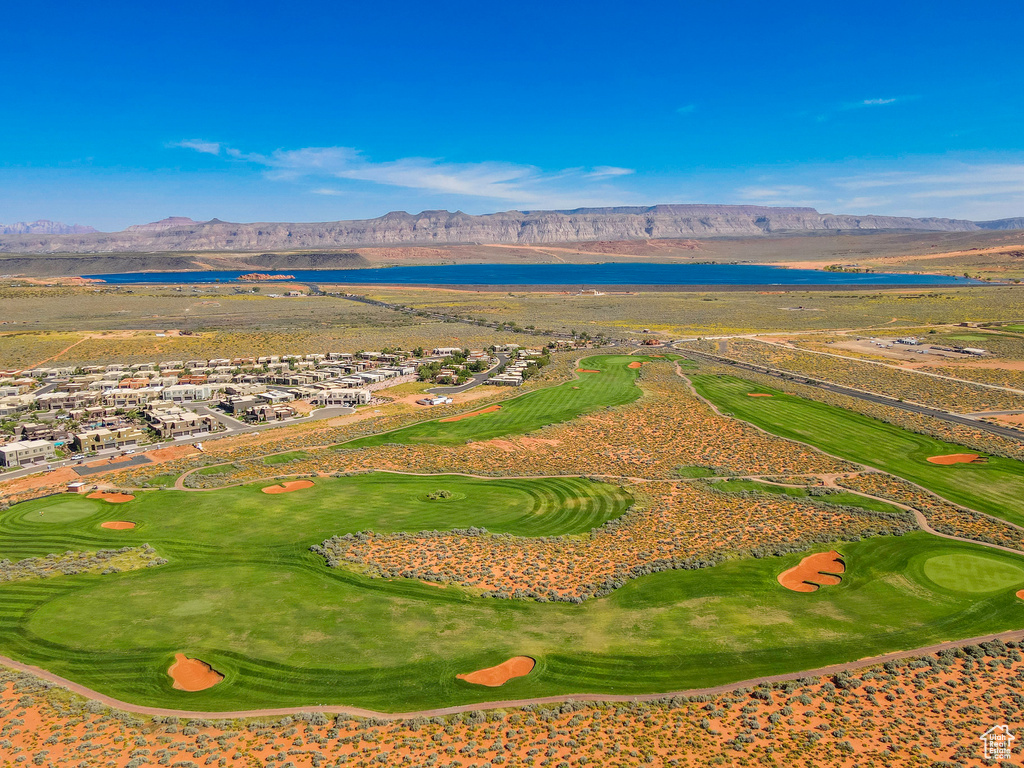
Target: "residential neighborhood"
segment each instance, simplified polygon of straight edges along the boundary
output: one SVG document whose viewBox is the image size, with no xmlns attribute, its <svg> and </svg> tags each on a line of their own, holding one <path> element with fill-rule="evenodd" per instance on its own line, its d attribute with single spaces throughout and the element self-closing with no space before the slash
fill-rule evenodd
<svg viewBox="0 0 1024 768">
<path fill-rule="evenodd" d="M 154 447 L 163 442 L 194 438 L 238 428 L 287 422 L 324 408 L 355 408 L 372 404 L 375 390 L 416 381 L 439 385 L 438 394 L 417 401 L 428 406 L 452 401 L 444 395 L 445 387 L 460 389 L 481 384 L 517 387 L 549 361 L 549 348 L 523 349 L 512 343 L 478 351 L 453 346 L 424 349 L 313 353 L 296 355 L 157 361 L 127 364 L 39 367 L 23 370 L 0 370 L 0 469 L 39 467 L 62 457 L 82 462 L 88 457 L 129 453 L 140 447 Z"/>
</svg>

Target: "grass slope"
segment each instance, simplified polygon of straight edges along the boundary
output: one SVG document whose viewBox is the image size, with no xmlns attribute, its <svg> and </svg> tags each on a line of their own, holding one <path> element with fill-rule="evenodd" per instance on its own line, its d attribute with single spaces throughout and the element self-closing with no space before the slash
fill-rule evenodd
<svg viewBox="0 0 1024 768">
<path fill-rule="evenodd" d="M 457 444 L 472 440 L 485 440 L 512 434 L 521 434 L 552 424 L 567 421 L 600 408 L 626 404 L 639 398 L 642 393 L 635 383 L 640 371 L 627 365 L 640 361 L 653 361 L 650 357 L 635 355 L 602 355 L 589 357 L 581 361 L 579 368 L 601 371 L 598 373 L 578 373 L 578 379 L 556 386 L 533 391 L 511 400 L 502 401 L 500 410 L 452 422 L 430 421 L 422 422 L 390 432 L 360 438 L 343 444 L 343 448 L 358 448 L 394 443 L 406 444 L 413 443 Z M 471 407 L 467 413 L 477 410 Z M 666 360 L 653 359 L 662 363 Z"/>
<path fill-rule="evenodd" d="M 966 447 L 949 443 L 836 407 L 771 390 L 772 398 L 751 398 L 747 392 L 765 392 L 765 388 L 735 377 L 703 374 L 689 376 L 698 392 L 722 410 L 779 436 L 804 442 L 840 457 L 879 468 L 919 484 L 952 501 L 1024 526 L 1024 463 L 994 456 L 983 464 L 935 465 L 926 460 L 929 456 L 976 452 Z"/>
</svg>

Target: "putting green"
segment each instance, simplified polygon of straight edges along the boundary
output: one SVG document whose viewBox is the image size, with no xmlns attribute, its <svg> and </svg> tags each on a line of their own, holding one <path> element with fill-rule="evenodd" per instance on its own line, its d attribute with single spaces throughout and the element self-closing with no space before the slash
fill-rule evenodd
<svg viewBox="0 0 1024 768">
<path fill-rule="evenodd" d="M 100 511 L 100 505 L 96 502 L 74 497 L 60 504 L 38 508 L 24 513 L 22 519 L 29 522 L 38 523 L 54 524 L 71 522 L 89 517 Z"/>
<path fill-rule="evenodd" d="M 1003 560 L 972 554 L 949 554 L 931 557 L 924 564 L 923 569 L 926 576 L 941 587 L 962 592 L 975 593 L 993 592 L 1019 585 L 1024 585 L 1024 569 Z"/>
</svg>

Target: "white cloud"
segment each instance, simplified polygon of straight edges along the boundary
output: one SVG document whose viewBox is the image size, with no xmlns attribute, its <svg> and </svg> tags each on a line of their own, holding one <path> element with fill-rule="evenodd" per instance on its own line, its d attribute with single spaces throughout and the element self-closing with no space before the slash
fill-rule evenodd
<svg viewBox="0 0 1024 768">
<path fill-rule="evenodd" d="M 615 177 L 630 175 L 635 173 L 634 169 L 610 166 L 596 166 L 585 177 L 592 179 Z"/>
<path fill-rule="evenodd" d="M 695 112 L 697 108 L 695 104 L 688 104 L 676 108 L 676 114 L 691 114 Z"/>
<path fill-rule="evenodd" d="M 251 153 L 209 142 L 180 142 L 176 145 L 207 153 L 212 145 L 230 158 L 262 167 L 266 177 L 272 180 L 297 182 L 309 179 L 341 179 L 423 191 L 445 195 L 487 198 L 506 201 L 525 207 L 548 207 L 620 204 L 631 199 L 629 194 L 596 182 L 634 174 L 634 170 L 613 166 L 596 166 L 592 168 L 572 168 L 548 173 L 535 166 L 494 161 L 454 163 L 434 158 L 411 157 L 379 162 L 372 161 L 357 149 L 348 147 L 309 147 L 291 150 L 279 149 L 269 154 Z M 330 195 L 344 194 L 339 190 L 326 186 L 313 189 L 315 194 Z"/>
<path fill-rule="evenodd" d="M 219 143 L 195 139 L 193 140 L 184 140 L 170 144 L 169 146 L 173 147 L 191 149 L 206 154 L 219 155 L 221 151 L 221 144 Z"/>
<path fill-rule="evenodd" d="M 874 99 L 866 99 L 861 102 L 861 106 L 876 106 L 887 105 L 895 103 L 900 100 L 897 98 L 876 98 Z"/>
</svg>

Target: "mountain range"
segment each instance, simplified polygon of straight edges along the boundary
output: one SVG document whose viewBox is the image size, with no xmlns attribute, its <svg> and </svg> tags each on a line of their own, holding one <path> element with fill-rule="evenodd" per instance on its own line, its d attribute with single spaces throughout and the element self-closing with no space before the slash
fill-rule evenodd
<svg viewBox="0 0 1024 768">
<path fill-rule="evenodd" d="M 0 235 L 20 235 L 24 234 L 35 235 L 58 235 L 95 233 L 99 231 L 90 226 L 78 225 L 69 225 L 48 220 L 38 220 L 30 223 L 20 221 L 10 225 L 0 224 Z"/>
<path fill-rule="evenodd" d="M 959 232 L 1024 228 L 1024 218 L 979 222 L 957 219 L 823 214 L 812 208 L 715 205 L 658 205 L 647 207 L 584 208 L 560 211 L 511 211 L 480 215 L 446 211 L 392 212 L 374 219 L 313 223 L 231 223 L 214 219 L 203 223 L 179 216 L 128 228 L 122 232 L 102 233 L 89 228 L 42 221 L 0 228 L 0 252 L 25 254 L 74 253 L 244 251 L 329 249 L 363 246 L 485 244 L 527 244 L 675 238 L 764 237 L 775 235 L 845 233 L 886 231 Z"/>
</svg>

